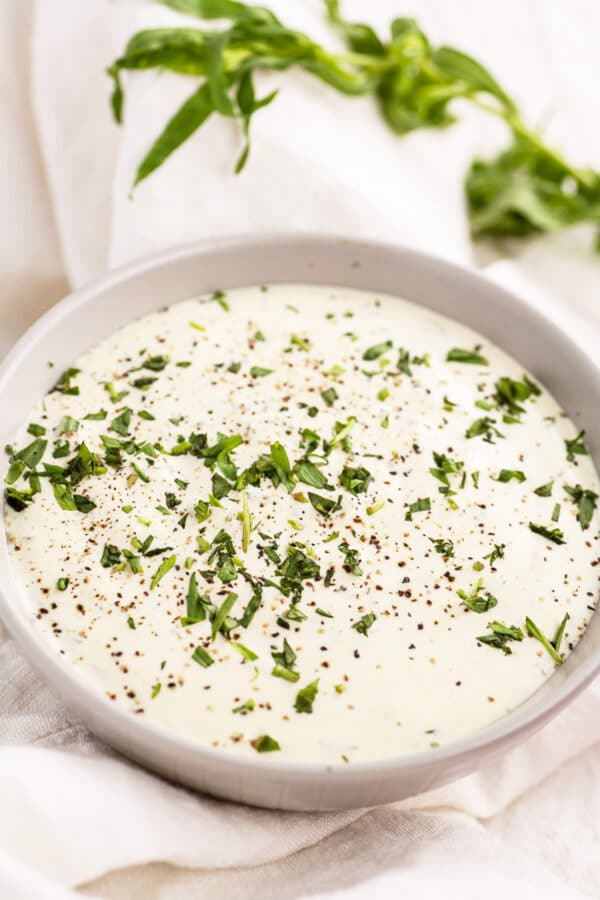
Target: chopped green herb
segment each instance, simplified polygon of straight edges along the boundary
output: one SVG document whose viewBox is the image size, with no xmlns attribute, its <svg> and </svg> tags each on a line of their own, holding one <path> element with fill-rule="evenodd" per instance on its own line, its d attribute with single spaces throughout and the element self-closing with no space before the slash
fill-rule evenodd
<svg viewBox="0 0 600 900">
<path fill-rule="evenodd" d="M 232 713 L 237 714 L 244 714 L 253 711 L 255 708 L 255 703 L 254 699 L 250 698 L 244 703 L 237 706 L 232 709 Z"/>
<path fill-rule="evenodd" d="M 405 514 L 405 520 L 412 521 L 413 514 L 430 511 L 431 507 L 430 498 L 421 498 L 411 504 Z"/>
<path fill-rule="evenodd" d="M 79 387 L 71 384 L 72 380 L 79 374 L 81 370 L 72 367 L 63 372 L 62 374 L 51 391 L 62 393 L 66 395 L 79 395 L 80 391 Z"/>
<path fill-rule="evenodd" d="M 368 638 L 368 632 L 371 627 L 376 619 L 376 617 L 373 613 L 369 613 L 362 616 L 357 622 L 353 623 L 351 627 L 359 633 Z"/>
<path fill-rule="evenodd" d="M 126 390 L 119 392 L 116 390 L 112 382 L 105 382 L 104 387 L 109 396 L 110 399 L 113 404 L 119 403 L 129 392 Z"/>
<path fill-rule="evenodd" d="M 230 613 L 238 598 L 237 593 L 229 592 L 226 597 L 216 612 L 212 622 L 211 635 L 213 641 L 219 631 L 223 631 L 226 635 L 229 632 L 228 621 Z"/>
<path fill-rule="evenodd" d="M 436 552 L 442 555 L 449 557 L 454 557 L 454 545 L 452 540 L 447 540 L 439 538 L 438 539 L 430 538 L 429 539 L 434 545 Z"/>
<path fill-rule="evenodd" d="M 534 622 L 528 616 L 525 621 L 527 632 L 529 635 L 537 640 L 542 644 L 557 665 L 562 664 L 563 660 L 558 651 L 557 647 L 551 642 L 548 639 Z M 568 617 L 567 615 L 559 627 L 557 634 L 558 644 L 560 645 Z"/>
<path fill-rule="evenodd" d="M 372 361 L 377 359 L 388 351 L 392 349 L 393 344 L 391 340 L 386 341 L 369 347 L 363 354 L 362 359 L 366 361 Z"/>
<path fill-rule="evenodd" d="M 585 435 L 585 431 L 580 431 L 574 439 L 569 440 L 565 440 L 565 444 L 567 456 L 567 461 L 572 462 L 576 462 L 575 456 L 579 455 L 588 455 L 588 451 L 586 445 L 582 442 Z"/>
<path fill-rule="evenodd" d="M 271 674 L 275 677 L 281 678 L 287 681 L 294 683 L 298 681 L 299 677 L 299 673 L 288 669 L 283 666 L 276 664 L 273 668 Z"/>
<path fill-rule="evenodd" d="M 477 641 L 502 650 L 507 655 L 511 654 L 512 650 L 508 643 L 510 641 L 522 641 L 524 637 L 522 630 L 518 627 L 512 626 L 507 626 L 503 623 L 496 621 L 488 623 L 488 627 L 492 633 L 476 637 Z"/>
<path fill-rule="evenodd" d="M 458 348 L 454 348 L 449 351 L 446 358 L 448 362 L 454 362 L 484 366 L 489 366 L 489 362 L 487 358 L 483 356 L 478 352 L 479 348 L 477 346 L 474 351 L 467 350 Z"/>
<path fill-rule="evenodd" d="M 334 387 L 331 387 L 321 392 L 321 396 L 326 405 L 330 407 L 334 404 L 335 400 L 338 399 L 338 394 Z"/>
<path fill-rule="evenodd" d="M 504 545 L 498 545 L 496 544 L 491 552 L 484 557 L 484 559 L 488 559 L 490 563 L 491 568 L 496 560 L 504 557 Z"/>
<path fill-rule="evenodd" d="M 554 483 L 554 480 L 540 486 L 534 490 L 535 494 L 541 497 L 548 497 L 552 495 L 552 491 Z"/>
<path fill-rule="evenodd" d="M 469 427 L 466 432 L 466 438 L 483 437 L 487 443 L 494 443 L 493 437 L 504 438 L 504 436 L 495 426 L 496 420 L 489 417 L 483 417 L 474 421 Z"/>
<path fill-rule="evenodd" d="M 556 544 L 560 545 L 565 543 L 563 532 L 559 528 L 550 529 L 544 526 L 530 522 L 529 527 L 531 531 L 544 537 Z"/>
<path fill-rule="evenodd" d="M 160 564 L 151 581 L 150 590 L 154 590 L 167 573 L 172 569 L 176 562 L 177 557 L 174 553 Z"/>
<path fill-rule="evenodd" d="M 109 427 L 113 431 L 125 437 L 129 435 L 129 428 L 131 420 L 132 410 L 126 407 L 118 416 L 113 419 Z"/>
<path fill-rule="evenodd" d="M 499 476 L 495 480 L 502 483 L 507 483 L 511 481 L 511 480 L 515 480 L 520 483 L 526 480 L 526 476 L 521 470 L 517 470 L 501 469 Z"/>
<path fill-rule="evenodd" d="M 591 522 L 596 508 L 598 496 L 596 493 L 588 489 L 584 489 L 581 485 L 570 486 L 565 484 L 563 486 L 565 491 L 569 496 L 577 507 L 578 511 L 577 518 L 580 524 L 581 530 L 586 530 L 589 526 Z"/>
<path fill-rule="evenodd" d="M 354 575 L 358 577 L 363 574 L 359 564 L 358 551 L 355 549 L 351 549 L 347 543 L 344 542 L 337 547 L 344 557 L 344 569 Z"/>
<path fill-rule="evenodd" d="M 121 552 L 119 548 L 112 544 L 105 544 L 101 558 L 101 565 L 105 568 L 110 568 L 119 565 L 121 558 Z"/>
<path fill-rule="evenodd" d="M 252 528 L 252 516 L 250 515 L 247 493 L 244 489 L 242 492 L 242 548 L 244 552 L 247 552 L 250 544 Z"/>
<path fill-rule="evenodd" d="M 372 474 L 364 467 L 356 467 L 345 466 L 340 474 L 339 479 L 340 483 L 352 494 L 356 496 L 361 493 L 365 493 L 373 479 Z"/>
<path fill-rule="evenodd" d="M 256 751 L 260 753 L 267 752 L 279 751 L 281 748 L 278 742 L 268 735 L 261 735 L 250 742 Z"/>
<path fill-rule="evenodd" d="M 332 513 L 341 509 L 341 496 L 335 501 L 330 498 L 319 495 L 312 492 L 308 492 L 308 497 L 310 502 L 314 509 L 322 515 L 328 517 Z"/>
<path fill-rule="evenodd" d="M 482 588 L 483 580 L 479 579 L 471 594 L 467 594 L 463 589 L 456 592 L 461 599 L 464 606 L 477 613 L 482 613 L 487 612 L 496 606 L 498 602 L 495 596 L 488 593 L 487 598 L 479 594 Z"/>
<path fill-rule="evenodd" d="M 515 418 L 519 421 L 518 417 L 526 411 L 521 404 L 527 400 L 532 399 L 540 395 L 541 391 L 539 387 L 524 374 L 522 382 L 514 380 L 508 377 L 503 377 L 496 381 L 494 398 L 499 407 L 503 407 L 507 412 L 509 416 Z M 505 416 L 504 422 L 508 421 Z"/>
<path fill-rule="evenodd" d="M 300 482 L 307 484 L 318 489 L 333 490 L 333 486 L 328 483 L 327 479 L 316 465 L 308 460 L 304 459 L 294 465 L 294 473 Z"/>
<path fill-rule="evenodd" d="M 260 657 L 256 653 L 244 645 L 238 642 L 230 641 L 230 646 L 235 649 L 238 653 L 246 659 L 250 661 L 255 661 Z"/>
<path fill-rule="evenodd" d="M 254 378 L 267 376 L 273 373 L 274 370 L 270 369 L 263 368 L 258 366 L 252 366 L 250 370 L 250 375 Z"/>
<path fill-rule="evenodd" d="M 62 592 L 66 591 L 69 584 L 69 577 L 60 577 L 57 582 L 57 589 Z"/>
<path fill-rule="evenodd" d="M 202 645 L 198 645 L 192 654 L 192 659 L 204 668 L 207 668 L 213 664 L 215 660 L 205 649 Z"/>
<path fill-rule="evenodd" d="M 305 713 L 309 714 L 313 712 L 313 705 L 318 693 L 319 685 L 319 679 L 316 679 L 298 691 L 294 704 L 295 710 L 299 713 Z"/>
<path fill-rule="evenodd" d="M 310 351 L 310 345 L 307 339 L 303 339 L 293 332 L 290 338 L 291 344 L 298 347 L 301 351 L 308 352 Z"/>
<path fill-rule="evenodd" d="M 334 618 L 333 614 L 319 607 L 315 608 L 315 610 L 316 614 L 326 618 Z"/>
</svg>

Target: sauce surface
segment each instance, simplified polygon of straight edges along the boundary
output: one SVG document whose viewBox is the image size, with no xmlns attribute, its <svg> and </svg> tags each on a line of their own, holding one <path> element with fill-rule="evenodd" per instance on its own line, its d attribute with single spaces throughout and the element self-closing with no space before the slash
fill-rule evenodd
<svg viewBox="0 0 600 900">
<path fill-rule="evenodd" d="M 470 329 L 408 302 L 344 288 L 287 285 L 242 289 L 184 302 L 131 323 L 81 357 L 38 406 L 11 450 L 6 518 L 12 557 L 40 626 L 60 653 L 114 702 L 170 730 L 235 754 L 273 753 L 293 760 L 352 763 L 436 748 L 498 719 L 538 690 L 580 638 L 596 605 L 598 574 L 597 476 L 582 437 L 550 396 L 518 363 Z"/>
</svg>

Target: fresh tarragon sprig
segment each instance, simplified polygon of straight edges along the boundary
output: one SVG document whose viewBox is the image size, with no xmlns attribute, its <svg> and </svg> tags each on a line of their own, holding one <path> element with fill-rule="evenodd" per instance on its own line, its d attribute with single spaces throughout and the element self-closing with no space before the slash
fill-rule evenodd
<svg viewBox="0 0 600 900">
<path fill-rule="evenodd" d="M 123 121 L 123 70 L 163 69 L 200 79 L 200 83 L 168 122 L 139 165 L 133 182 L 136 186 L 159 167 L 214 114 L 241 121 L 246 140 L 235 170 L 242 171 L 250 150 L 250 123 L 254 113 L 274 101 L 277 90 L 257 99 L 253 75 L 260 70 L 284 71 L 301 67 L 341 94 L 352 96 L 374 95 L 389 127 L 400 136 L 420 128 L 446 128 L 454 123 L 453 101 L 461 98 L 506 121 L 513 142 L 493 160 L 474 160 L 466 176 L 465 187 L 472 237 L 526 237 L 535 233 L 557 231 L 579 223 L 600 224 L 600 174 L 590 169 L 576 168 L 544 143 L 540 135 L 526 125 L 515 103 L 480 62 L 449 46 L 433 47 L 414 19 L 396 18 L 391 23 L 389 37 L 384 41 L 368 24 L 347 22 L 340 13 L 339 0 L 324 0 L 328 21 L 342 33 L 348 52 L 332 53 L 303 33 L 290 29 L 267 8 L 226 0 L 156 0 L 174 10 L 206 20 L 229 20 L 225 29 L 163 28 L 140 31 L 129 41 L 124 52 L 108 70 L 114 82 L 112 106 L 116 121 Z M 600 230 L 596 244 L 600 250 Z"/>
</svg>

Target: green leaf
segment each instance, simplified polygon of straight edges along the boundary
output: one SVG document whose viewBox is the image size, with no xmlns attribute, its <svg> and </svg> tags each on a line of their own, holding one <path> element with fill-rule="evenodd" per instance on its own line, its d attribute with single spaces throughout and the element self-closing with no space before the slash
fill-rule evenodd
<svg viewBox="0 0 600 900">
<path fill-rule="evenodd" d="M 127 408 L 116 417 L 112 421 L 109 427 L 111 430 L 125 437 L 129 435 L 129 428 L 131 420 L 132 410 Z"/>
<path fill-rule="evenodd" d="M 189 581 L 187 596 L 186 619 L 182 620 L 182 624 L 189 625 L 205 620 L 206 616 L 206 607 L 209 602 L 208 596 L 202 596 L 198 591 L 195 573 L 192 573 Z"/>
<path fill-rule="evenodd" d="M 154 590 L 167 573 L 172 569 L 176 562 L 177 556 L 173 554 L 161 563 L 155 573 L 151 581 L 150 590 Z"/>
<path fill-rule="evenodd" d="M 77 511 L 77 505 L 70 490 L 67 486 L 56 483 L 52 485 L 55 498 L 62 509 L 66 511 Z"/>
<path fill-rule="evenodd" d="M 529 635 L 537 640 L 542 644 L 557 665 L 562 664 L 563 660 L 556 648 L 548 639 L 534 622 L 528 616 L 526 619 L 526 628 Z M 566 619 L 563 619 L 557 635 L 559 646 L 562 639 L 562 635 L 564 632 L 564 626 L 566 626 Z"/>
<path fill-rule="evenodd" d="M 238 598 L 237 593 L 229 592 L 217 610 L 212 623 L 211 636 L 213 640 L 222 629 L 226 630 L 224 627 L 230 613 Z"/>
<path fill-rule="evenodd" d="M 274 739 L 268 735 L 261 735 L 250 742 L 256 751 L 260 753 L 278 751 L 281 749 L 279 743 Z"/>
<path fill-rule="evenodd" d="M 454 81 L 461 81 L 470 92 L 478 93 L 482 92 L 487 93 L 497 98 L 508 111 L 516 111 L 515 104 L 489 72 L 482 65 L 469 55 L 450 47 L 442 46 L 432 56 L 435 65 Z"/>
<path fill-rule="evenodd" d="M 333 490 L 333 486 L 329 484 L 326 477 L 314 463 L 304 459 L 295 464 L 294 469 L 294 473 L 300 482 L 307 484 L 318 489 Z"/>
<path fill-rule="evenodd" d="M 497 598 L 490 594 L 485 597 L 480 595 L 483 582 L 479 579 L 472 593 L 468 594 L 462 589 L 457 591 L 458 596 L 460 597 L 464 606 L 477 613 L 484 613 L 495 607 L 498 603 Z"/>
<path fill-rule="evenodd" d="M 514 641 L 522 641 L 524 637 L 522 630 L 518 627 L 512 626 L 508 626 L 503 623 L 496 621 L 488 623 L 488 627 L 492 633 L 479 636 L 476 639 L 477 641 L 502 650 L 507 656 L 513 652 L 507 642 Z"/>
<path fill-rule="evenodd" d="M 390 340 L 371 346 L 365 350 L 361 358 L 366 361 L 372 361 L 377 359 L 388 351 L 392 349 L 394 343 Z"/>
<path fill-rule="evenodd" d="M 446 360 L 450 362 L 455 362 L 485 366 L 489 366 L 489 360 L 478 352 L 477 353 L 477 348 L 473 351 L 458 348 L 454 348 L 447 352 Z"/>
<path fill-rule="evenodd" d="M 133 184 L 134 188 L 165 162 L 168 157 L 196 132 L 206 121 L 214 111 L 214 106 L 210 87 L 205 83 L 192 94 L 169 121 L 163 131 L 156 140 L 138 167 Z"/>
<path fill-rule="evenodd" d="M 204 668 L 207 668 L 212 665 L 215 661 L 213 657 L 207 652 L 203 646 L 199 645 L 195 648 L 192 654 L 192 659 Z"/>
<path fill-rule="evenodd" d="M 585 431 L 580 431 L 575 438 L 565 440 L 565 444 L 567 455 L 567 461 L 576 463 L 575 457 L 578 455 L 588 455 L 588 451 L 586 446 L 583 441 L 585 435 Z"/>
<path fill-rule="evenodd" d="M 359 633 L 368 638 L 368 632 L 371 627 L 376 619 L 376 617 L 373 613 L 369 613 L 362 616 L 357 622 L 353 623 L 351 627 Z"/>
<path fill-rule="evenodd" d="M 308 492 L 308 498 L 313 508 L 323 516 L 327 517 L 341 508 L 341 495 L 335 502 L 333 499 L 316 494 L 313 492 Z"/>
<path fill-rule="evenodd" d="M 511 480 L 515 480 L 520 483 L 526 480 L 525 474 L 520 470 L 515 470 L 501 469 L 501 470 L 498 476 L 495 480 L 501 483 L 507 483 L 511 481 Z"/>
<path fill-rule="evenodd" d="M 298 691 L 294 704 L 295 710 L 299 713 L 305 713 L 309 714 L 313 712 L 313 705 L 318 693 L 319 685 L 319 679 L 316 679 L 305 686 Z"/>
<path fill-rule="evenodd" d="M 582 530 L 586 530 L 589 526 L 593 517 L 597 504 L 598 494 L 588 489 L 584 489 L 579 483 L 573 487 L 565 484 L 564 489 L 578 509 L 578 513 L 577 517 Z"/>
<path fill-rule="evenodd" d="M 563 532 L 559 528 L 550 529 L 544 526 L 530 522 L 529 527 L 531 531 L 544 537 L 554 543 L 560 545 L 565 543 Z"/>
<path fill-rule="evenodd" d="M 364 466 L 356 467 L 345 466 L 342 471 L 339 478 L 341 484 L 352 494 L 356 496 L 361 493 L 365 493 L 373 480 L 373 476 Z"/>
<path fill-rule="evenodd" d="M 246 659 L 250 661 L 255 661 L 260 657 L 256 653 L 244 645 L 238 642 L 230 641 L 230 646 L 236 650 L 241 655 Z"/>
</svg>

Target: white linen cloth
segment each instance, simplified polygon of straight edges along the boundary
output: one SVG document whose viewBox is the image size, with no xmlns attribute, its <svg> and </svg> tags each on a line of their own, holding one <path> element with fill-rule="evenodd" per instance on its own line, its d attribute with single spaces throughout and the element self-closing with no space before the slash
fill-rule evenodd
<svg viewBox="0 0 600 900">
<path fill-rule="evenodd" d="M 148 72 L 129 78 L 124 127 L 118 130 L 109 119 L 105 67 L 137 28 L 182 20 L 153 4 L 121 0 L 0 0 L 0 119 L 3 135 L 0 180 L 5 200 L 0 259 L 0 354 L 28 322 L 62 292 L 136 255 L 178 242 L 238 233 L 307 229 L 402 242 L 486 270 L 547 311 L 593 353 L 600 329 L 600 260 L 592 258 L 587 230 L 532 242 L 501 261 L 469 243 L 460 182 L 469 160 L 477 153 L 491 152 L 503 142 L 503 128 L 469 109 L 459 125 L 445 133 L 421 132 L 400 140 L 387 131 L 371 99 L 349 100 L 300 73 L 265 78 L 262 91 L 281 83 L 280 97 L 254 120 L 253 156 L 241 177 L 231 174 L 241 139 L 236 127 L 215 118 L 129 199 L 133 171 L 158 129 L 193 87 L 192 80 Z M 87 733 L 33 674 L 0 625 L 0 897 L 10 900 L 72 900 L 81 896 L 151 900 L 281 898 L 442 898 L 560 897 L 566 900 L 600 896 L 600 684 L 596 683 L 541 733 L 477 774 L 427 795 L 379 809 L 317 816 L 252 810 L 195 795 L 170 785 L 117 757 Z M 600 10 L 593 0 L 505 0 L 500 4 L 437 0 L 370 0 L 346 0 L 347 14 L 383 25 L 394 15 L 416 14 L 435 42 L 455 44 L 485 60 L 538 124 L 580 162 L 600 166 L 599 54 Z M 320 0 L 273 0 L 268 4 L 290 23 L 325 40 L 333 40 L 322 20 Z"/>
</svg>

